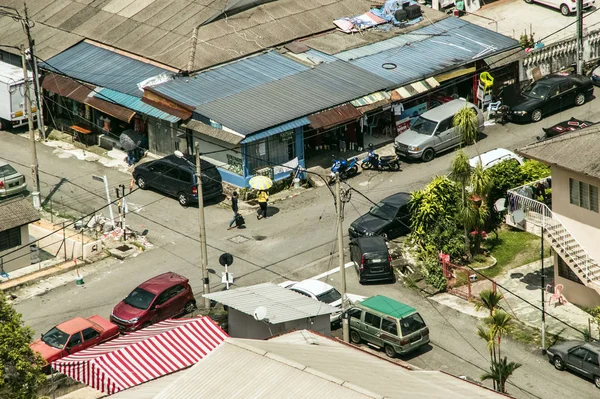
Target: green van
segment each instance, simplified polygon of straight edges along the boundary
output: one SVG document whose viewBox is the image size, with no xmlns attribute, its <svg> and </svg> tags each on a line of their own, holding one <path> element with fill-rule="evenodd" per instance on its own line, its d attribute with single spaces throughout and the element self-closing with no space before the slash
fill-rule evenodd
<svg viewBox="0 0 600 399">
<path fill-rule="evenodd" d="M 358 344 L 363 341 L 384 349 L 387 356 L 394 357 L 398 354 L 405 354 L 415 350 L 429 342 L 429 330 L 424 321 L 416 309 L 385 296 L 378 295 L 369 298 L 355 305 L 348 311 L 350 331 L 350 338 L 353 344 Z"/>
</svg>

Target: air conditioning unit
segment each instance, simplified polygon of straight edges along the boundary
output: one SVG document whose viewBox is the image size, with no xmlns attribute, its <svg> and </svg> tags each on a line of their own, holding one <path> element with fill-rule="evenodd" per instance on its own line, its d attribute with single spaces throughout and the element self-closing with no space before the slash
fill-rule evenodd
<svg viewBox="0 0 600 399">
<path fill-rule="evenodd" d="M 109 151 L 115 148 L 119 148 L 120 150 L 120 143 L 118 139 L 109 135 L 105 134 L 102 134 L 98 136 L 98 144 L 100 147 L 105 149 Z"/>
</svg>

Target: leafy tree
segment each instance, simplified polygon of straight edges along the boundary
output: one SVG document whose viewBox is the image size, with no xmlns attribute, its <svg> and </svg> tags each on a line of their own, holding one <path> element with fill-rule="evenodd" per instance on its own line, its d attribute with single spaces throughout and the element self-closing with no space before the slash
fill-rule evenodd
<svg viewBox="0 0 600 399">
<path fill-rule="evenodd" d="M 521 171 L 523 175 L 524 179 L 523 184 L 529 183 L 549 176 L 551 175 L 551 171 L 549 166 L 540 162 L 533 160 L 527 160 L 521 167 Z"/>
<path fill-rule="evenodd" d="M 487 380 L 492 379 L 494 382 L 498 391 L 502 393 L 506 393 L 506 383 L 508 379 L 514 372 L 516 370 L 522 366 L 522 364 L 513 362 L 508 362 L 506 356 L 502 360 L 493 362 L 490 368 L 490 371 L 482 375 L 481 378 L 483 380 Z"/>
<path fill-rule="evenodd" d="M 521 166 L 516 161 L 508 160 L 509 161 L 504 161 L 497 164 L 488 169 L 488 172 L 492 181 L 493 185 L 489 193 L 489 202 L 492 204 L 500 198 L 505 198 L 507 194 L 507 190 L 517 187 L 525 183 L 525 177 L 521 169 Z"/>
<path fill-rule="evenodd" d="M 476 143 L 478 135 L 478 120 L 476 112 L 472 108 L 465 105 L 465 106 L 458 111 L 453 118 L 453 124 L 459 131 L 462 136 L 464 142 L 468 145 Z"/>
<path fill-rule="evenodd" d="M 501 340 L 502 336 L 508 334 L 511 330 L 512 318 L 509 314 L 504 311 L 499 309 L 494 309 L 491 316 L 486 319 L 486 322 L 489 326 L 497 340 L 498 354 L 498 358 L 501 358 Z"/>
<path fill-rule="evenodd" d="M 451 174 L 454 180 L 459 184 L 461 192 L 461 201 L 459 207 L 459 219 L 462 223 L 464 231 L 464 244 L 465 248 L 464 250 L 469 260 L 471 259 L 469 232 L 469 222 L 471 219 L 471 215 L 468 210 L 469 210 L 467 194 L 467 186 L 471 176 L 471 168 L 468 157 L 462 149 L 459 149 L 456 153 L 456 155 L 451 165 Z"/>
<path fill-rule="evenodd" d="M 37 388 L 45 379 L 41 370 L 43 362 L 41 358 L 33 352 L 29 346 L 33 335 L 32 330 L 21 323 L 21 317 L 7 301 L 4 295 L 0 293 L 0 399 L 26 399 L 35 398 Z"/>
<path fill-rule="evenodd" d="M 497 309 L 498 305 L 503 298 L 502 294 L 492 291 L 494 290 L 487 289 L 480 292 L 480 296 L 481 302 L 474 303 L 476 310 L 481 310 L 479 309 L 486 308 L 489 312 L 491 317 L 494 310 Z"/>
<path fill-rule="evenodd" d="M 478 324 L 477 329 L 477 335 L 485 341 L 486 341 L 487 345 L 490 355 L 490 364 L 492 365 L 496 362 L 495 343 L 495 337 L 492 329 Z M 496 379 L 492 377 L 493 385 L 494 389 L 496 389 Z"/>
</svg>

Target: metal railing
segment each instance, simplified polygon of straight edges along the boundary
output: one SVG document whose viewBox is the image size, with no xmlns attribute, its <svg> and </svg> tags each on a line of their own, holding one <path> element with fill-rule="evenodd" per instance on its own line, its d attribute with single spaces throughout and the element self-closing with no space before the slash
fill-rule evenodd
<svg viewBox="0 0 600 399">
<path fill-rule="evenodd" d="M 583 273 L 588 281 L 600 286 L 597 276 L 590 275 L 590 268 L 598 270 L 600 266 L 596 260 L 590 256 L 584 248 L 565 226 L 560 219 L 546 204 L 520 194 L 514 190 L 508 190 L 509 210 L 509 215 L 518 210 L 522 210 L 525 215 L 525 219 L 530 221 L 540 227 L 542 236 L 545 232 L 552 240 L 554 245 L 560 247 L 565 258 L 566 258 Z"/>
</svg>

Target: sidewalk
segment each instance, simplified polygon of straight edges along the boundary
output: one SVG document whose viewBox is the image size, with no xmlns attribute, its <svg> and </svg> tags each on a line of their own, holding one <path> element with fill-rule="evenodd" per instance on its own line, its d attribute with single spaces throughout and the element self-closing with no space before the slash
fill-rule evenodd
<svg viewBox="0 0 600 399">
<path fill-rule="evenodd" d="M 541 310 L 527 303 L 523 299 L 541 309 L 541 291 L 540 260 L 532 263 L 513 269 L 495 279 L 504 298 L 500 305 L 515 318 L 532 328 L 541 329 Z M 546 331 L 551 334 L 556 334 L 560 332 L 560 336 L 564 339 L 572 339 L 583 340 L 582 334 L 573 328 L 583 331 L 588 328 L 588 320 L 592 317 L 587 313 L 571 303 L 559 305 L 555 302 L 548 306 L 549 294 L 545 293 Z M 475 317 L 482 319 L 488 316 L 487 312 L 482 310 L 476 311 L 472 303 L 447 293 L 442 293 L 430 298 L 439 303 Z M 546 284 L 552 280 L 553 272 L 552 258 L 546 258 L 544 262 L 544 272 L 546 276 Z M 487 281 L 482 283 L 489 285 Z M 559 321 L 565 322 L 568 326 Z"/>
</svg>

